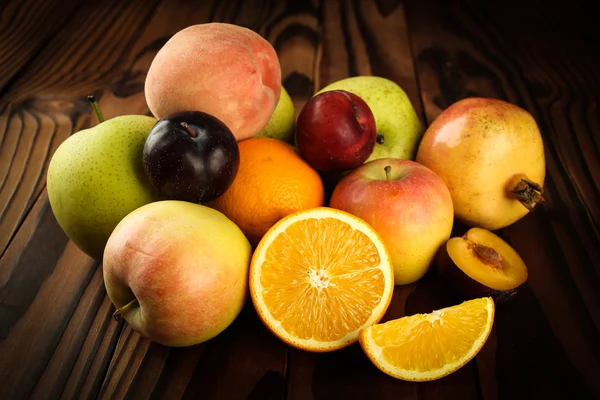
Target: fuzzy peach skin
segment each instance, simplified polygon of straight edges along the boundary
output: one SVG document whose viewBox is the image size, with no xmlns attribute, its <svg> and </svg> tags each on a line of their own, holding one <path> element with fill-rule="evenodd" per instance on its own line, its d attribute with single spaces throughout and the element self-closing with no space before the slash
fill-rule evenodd
<svg viewBox="0 0 600 400">
<path fill-rule="evenodd" d="M 167 200 L 151 203 L 141 207 L 126 216 L 117 226 L 109 238 L 104 254 L 103 267 L 105 286 L 110 299 L 118 309 L 136 299 L 133 306 L 121 315 L 136 332 L 152 341 L 168 346 L 187 346 L 204 342 L 218 335 L 230 325 L 240 312 L 248 296 L 247 287 L 248 270 L 251 254 L 250 244 L 236 225 L 216 210 L 194 203 Z"/>
<path fill-rule="evenodd" d="M 238 141 L 257 135 L 268 122 L 278 102 L 281 89 L 281 71 L 277 53 L 269 42 L 254 31 L 237 25 L 216 22 L 190 26 L 174 34 L 155 56 L 149 69 L 145 83 L 145 97 L 150 110 L 156 118 L 161 118 L 174 112 L 185 111 L 202 111 L 217 117 L 229 127 Z"/>
</svg>

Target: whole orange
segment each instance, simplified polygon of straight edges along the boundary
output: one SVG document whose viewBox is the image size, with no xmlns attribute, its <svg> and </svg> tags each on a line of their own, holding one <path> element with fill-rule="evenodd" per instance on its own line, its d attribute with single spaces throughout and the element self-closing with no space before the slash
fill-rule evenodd
<svg viewBox="0 0 600 400">
<path fill-rule="evenodd" d="M 268 229 L 281 219 L 295 212 L 324 205 L 324 188 L 320 175 L 296 151 L 290 144 L 272 138 L 255 137 L 238 142 L 240 159 L 238 172 L 230 188 L 218 198 L 207 204 L 223 213 L 239 227 L 253 246 L 256 246 Z"/>
</svg>

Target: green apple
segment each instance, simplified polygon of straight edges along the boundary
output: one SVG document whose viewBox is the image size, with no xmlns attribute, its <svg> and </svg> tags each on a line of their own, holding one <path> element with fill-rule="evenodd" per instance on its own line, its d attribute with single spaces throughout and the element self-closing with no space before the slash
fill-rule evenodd
<svg viewBox="0 0 600 400">
<path fill-rule="evenodd" d="M 314 95 L 331 90 L 345 90 L 360 96 L 370 108 L 375 118 L 378 136 L 376 145 L 371 155 L 366 162 L 382 158 L 394 158 L 414 160 L 423 131 L 421 122 L 410 100 L 402 88 L 394 82 L 386 78 L 375 76 L 354 76 L 330 83 Z"/>
<path fill-rule="evenodd" d="M 107 240 L 115 227 L 127 214 L 141 206 L 159 199 L 159 195 L 151 185 L 144 172 L 142 161 L 142 153 L 146 138 L 157 119 L 143 115 L 128 115 L 120 116 L 104 121 L 95 104 L 95 100 L 91 99 L 100 121 L 98 125 L 75 133 L 65 140 L 54 153 L 50 162 L 47 177 L 47 190 L 52 210 L 59 224 L 66 234 L 83 252 L 96 259 L 101 259 Z"/>
<path fill-rule="evenodd" d="M 295 113 L 294 105 L 290 96 L 283 86 L 282 86 L 279 100 L 273 113 L 268 123 L 257 135 L 257 137 L 267 137 L 277 139 L 293 145 L 294 141 Z"/>
</svg>

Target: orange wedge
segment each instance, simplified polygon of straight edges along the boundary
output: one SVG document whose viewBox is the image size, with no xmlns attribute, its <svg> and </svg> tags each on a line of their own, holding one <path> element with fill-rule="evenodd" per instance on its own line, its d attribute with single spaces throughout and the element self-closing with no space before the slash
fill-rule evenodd
<svg viewBox="0 0 600 400">
<path fill-rule="evenodd" d="M 299 349 L 315 352 L 333 351 L 355 343 L 361 330 L 378 322 L 388 308 L 394 288 L 393 268 L 388 251 L 379 235 L 364 221 L 348 213 L 328 207 L 318 207 L 294 213 L 280 220 L 267 231 L 254 251 L 250 267 L 250 294 L 257 313 L 268 329 L 284 342 Z"/>
<path fill-rule="evenodd" d="M 481 350 L 489 335 L 493 325 L 495 306 L 491 297 L 470 300 L 458 305 L 434 311 L 428 314 L 418 314 L 397 319 L 368 327 L 359 334 L 360 345 L 373 364 L 383 372 L 395 378 L 410 381 L 431 381 L 448 375 L 468 363 Z"/>
</svg>

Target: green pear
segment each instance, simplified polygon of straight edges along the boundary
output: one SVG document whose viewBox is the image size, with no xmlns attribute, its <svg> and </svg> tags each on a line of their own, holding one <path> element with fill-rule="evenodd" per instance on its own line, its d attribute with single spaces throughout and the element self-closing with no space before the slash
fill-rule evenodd
<svg viewBox="0 0 600 400">
<path fill-rule="evenodd" d="M 314 95 L 331 90 L 345 90 L 359 96 L 367 103 L 375 118 L 377 133 L 377 142 L 371 155 L 366 162 L 382 158 L 397 158 L 414 160 L 423 133 L 422 124 L 410 100 L 402 88 L 394 82 L 386 78 L 375 76 L 354 76 L 330 83 Z"/>
<path fill-rule="evenodd" d="M 146 138 L 157 120 L 146 115 L 123 115 L 104 121 L 93 99 L 91 99 L 100 123 L 93 127 L 75 133 L 62 142 L 53 155 L 49 165 L 47 177 L 47 190 L 52 210 L 60 226 L 71 240 L 84 252 L 92 258 L 101 259 L 107 241 L 114 228 L 127 214 L 145 204 L 159 200 L 159 196 L 146 177 L 142 162 L 142 153 Z"/>
<path fill-rule="evenodd" d="M 257 137 L 267 137 L 277 139 L 294 145 L 295 110 L 294 105 L 290 96 L 283 86 L 282 86 L 279 100 L 273 113 L 268 123 L 257 135 Z"/>
</svg>

